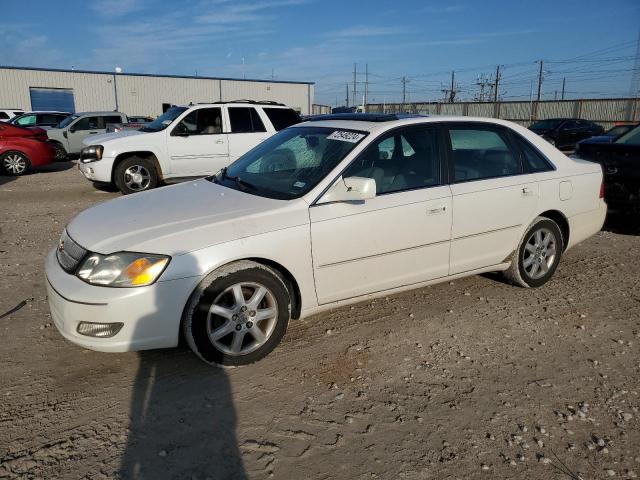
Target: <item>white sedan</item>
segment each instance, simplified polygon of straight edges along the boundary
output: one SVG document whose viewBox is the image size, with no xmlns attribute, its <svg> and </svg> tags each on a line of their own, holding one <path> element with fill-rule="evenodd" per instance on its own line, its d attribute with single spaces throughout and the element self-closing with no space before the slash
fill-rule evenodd
<svg viewBox="0 0 640 480">
<path fill-rule="evenodd" d="M 605 218 L 601 168 L 597 164 L 568 158 L 537 135 L 515 124 L 493 119 L 461 117 L 407 117 L 391 115 L 348 114 L 314 119 L 283 130 L 209 178 L 108 201 L 84 211 L 68 224 L 59 243 L 45 259 L 49 302 L 56 328 L 70 341 L 93 350 L 116 352 L 177 346 L 181 334 L 200 358 L 209 363 L 236 365 L 252 363 L 272 351 L 284 336 L 288 322 L 334 307 L 483 272 L 502 271 L 512 283 L 525 287 L 539 287 L 551 279 L 565 251 L 600 230 Z"/>
</svg>

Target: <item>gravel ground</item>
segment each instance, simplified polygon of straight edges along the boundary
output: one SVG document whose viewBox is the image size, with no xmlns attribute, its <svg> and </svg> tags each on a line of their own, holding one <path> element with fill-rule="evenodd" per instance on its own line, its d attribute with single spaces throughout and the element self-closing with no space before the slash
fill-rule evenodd
<svg viewBox="0 0 640 480">
<path fill-rule="evenodd" d="M 477 276 L 343 308 L 292 323 L 283 342 L 267 359 L 246 368 L 219 369 L 206 366 L 185 349 L 119 354 L 94 353 L 66 342 L 55 329 L 48 311 L 42 265 L 46 251 L 54 245 L 64 225 L 80 210 L 118 195 L 94 189 L 70 164 L 58 164 L 47 171 L 16 179 L 0 176 L 0 315 L 25 301 L 23 307 L 1 319 L 0 376 L 0 478 L 289 479 L 423 479 L 474 478 L 559 479 L 636 478 L 640 473 L 640 336 L 639 233 L 622 220 L 567 253 L 553 281 L 541 289 L 527 290 L 507 285 L 496 275 Z"/>
</svg>

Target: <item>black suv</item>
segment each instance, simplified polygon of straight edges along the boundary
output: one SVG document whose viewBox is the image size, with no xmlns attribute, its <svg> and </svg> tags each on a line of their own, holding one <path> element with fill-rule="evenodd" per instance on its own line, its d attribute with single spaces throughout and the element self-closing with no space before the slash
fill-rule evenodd
<svg viewBox="0 0 640 480">
<path fill-rule="evenodd" d="M 604 132 L 603 127 L 593 122 L 581 119 L 555 118 L 557 119 L 547 119 L 538 121 L 532 124 L 529 129 L 543 137 L 559 149 L 564 150 L 573 150 L 578 142 L 582 140 L 593 136 L 600 135 Z"/>
</svg>

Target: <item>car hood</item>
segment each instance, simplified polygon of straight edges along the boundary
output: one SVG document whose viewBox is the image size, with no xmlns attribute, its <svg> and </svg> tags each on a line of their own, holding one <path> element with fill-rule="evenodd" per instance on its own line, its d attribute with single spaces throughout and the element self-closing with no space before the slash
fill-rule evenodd
<svg viewBox="0 0 640 480">
<path fill-rule="evenodd" d="M 110 141 L 146 133 L 138 130 L 122 130 L 122 131 L 89 136 L 83 140 L 83 145 L 94 145 L 99 144 L 104 145 L 104 143 Z"/>
<path fill-rule="evenodd" d="M 607 143 L 611 143 L 615 140 L 616 136 L 601 135 L 599 136 L 594 136 L 587 139 L 581 141 L 580 143 L 583 144 L 594 144 Z"/>
<path fill-rule="evenodd" d="M 539 135 L 543 135 L 552 131 L 552 129 L 548 129 L 530 128 L 531 131 Z"/>
<path fill-rule="evenodd" d="M 72 220 L 67 227 L 68 234 L 84 248 L 97 253 L 107 254 L 122 251 L 132 251 L 163 254 L 175 256 L 206 247 L 272 231 L 298 226 L 309 222 L 307 205 L 303 200 L 287 201 L 270 199 L 241 192 L 202 179 L 195 181 L 138 193 L 108 201 L 85 210 Z"/>
</svg>

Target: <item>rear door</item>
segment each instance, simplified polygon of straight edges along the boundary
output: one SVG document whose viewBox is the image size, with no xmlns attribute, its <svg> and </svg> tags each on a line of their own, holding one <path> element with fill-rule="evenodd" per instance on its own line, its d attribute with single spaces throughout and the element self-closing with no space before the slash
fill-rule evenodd
<svg viewBox="0 0 640 480">
<path fill-rule="evenodd" d="M 210 175 L 217 172 L 229 164 L 228 137 L 225 130 L 221 107 L 195 109 L 186 114 L 171 130 L 167 138 L 167 148 L 171 164 L 171 176 L 181 177 Z"/>
<path fill-rule="evenodd" d="M 268 132 L 263 121 L 257 111 L 255 107 L 226 107 L 230 128 L 228 136 L 229 142 L 229 150 L 230 162 L 232 162 L 256 146 L 271 135 L 273 133 Z"/>
<path fill-rule="evenodd" d="M 460 122 L 447 124 L 447 139 L 451 171 L 452 208 L 453 212 L 450 274 L 457 274 L 499 264 L 509 260 L 535 210 L 538 200 L 538 185 L 525 173 L 520 151 L 511 139 L 510 133 L 504 127 L 483 123 Z"/>
</svg>

